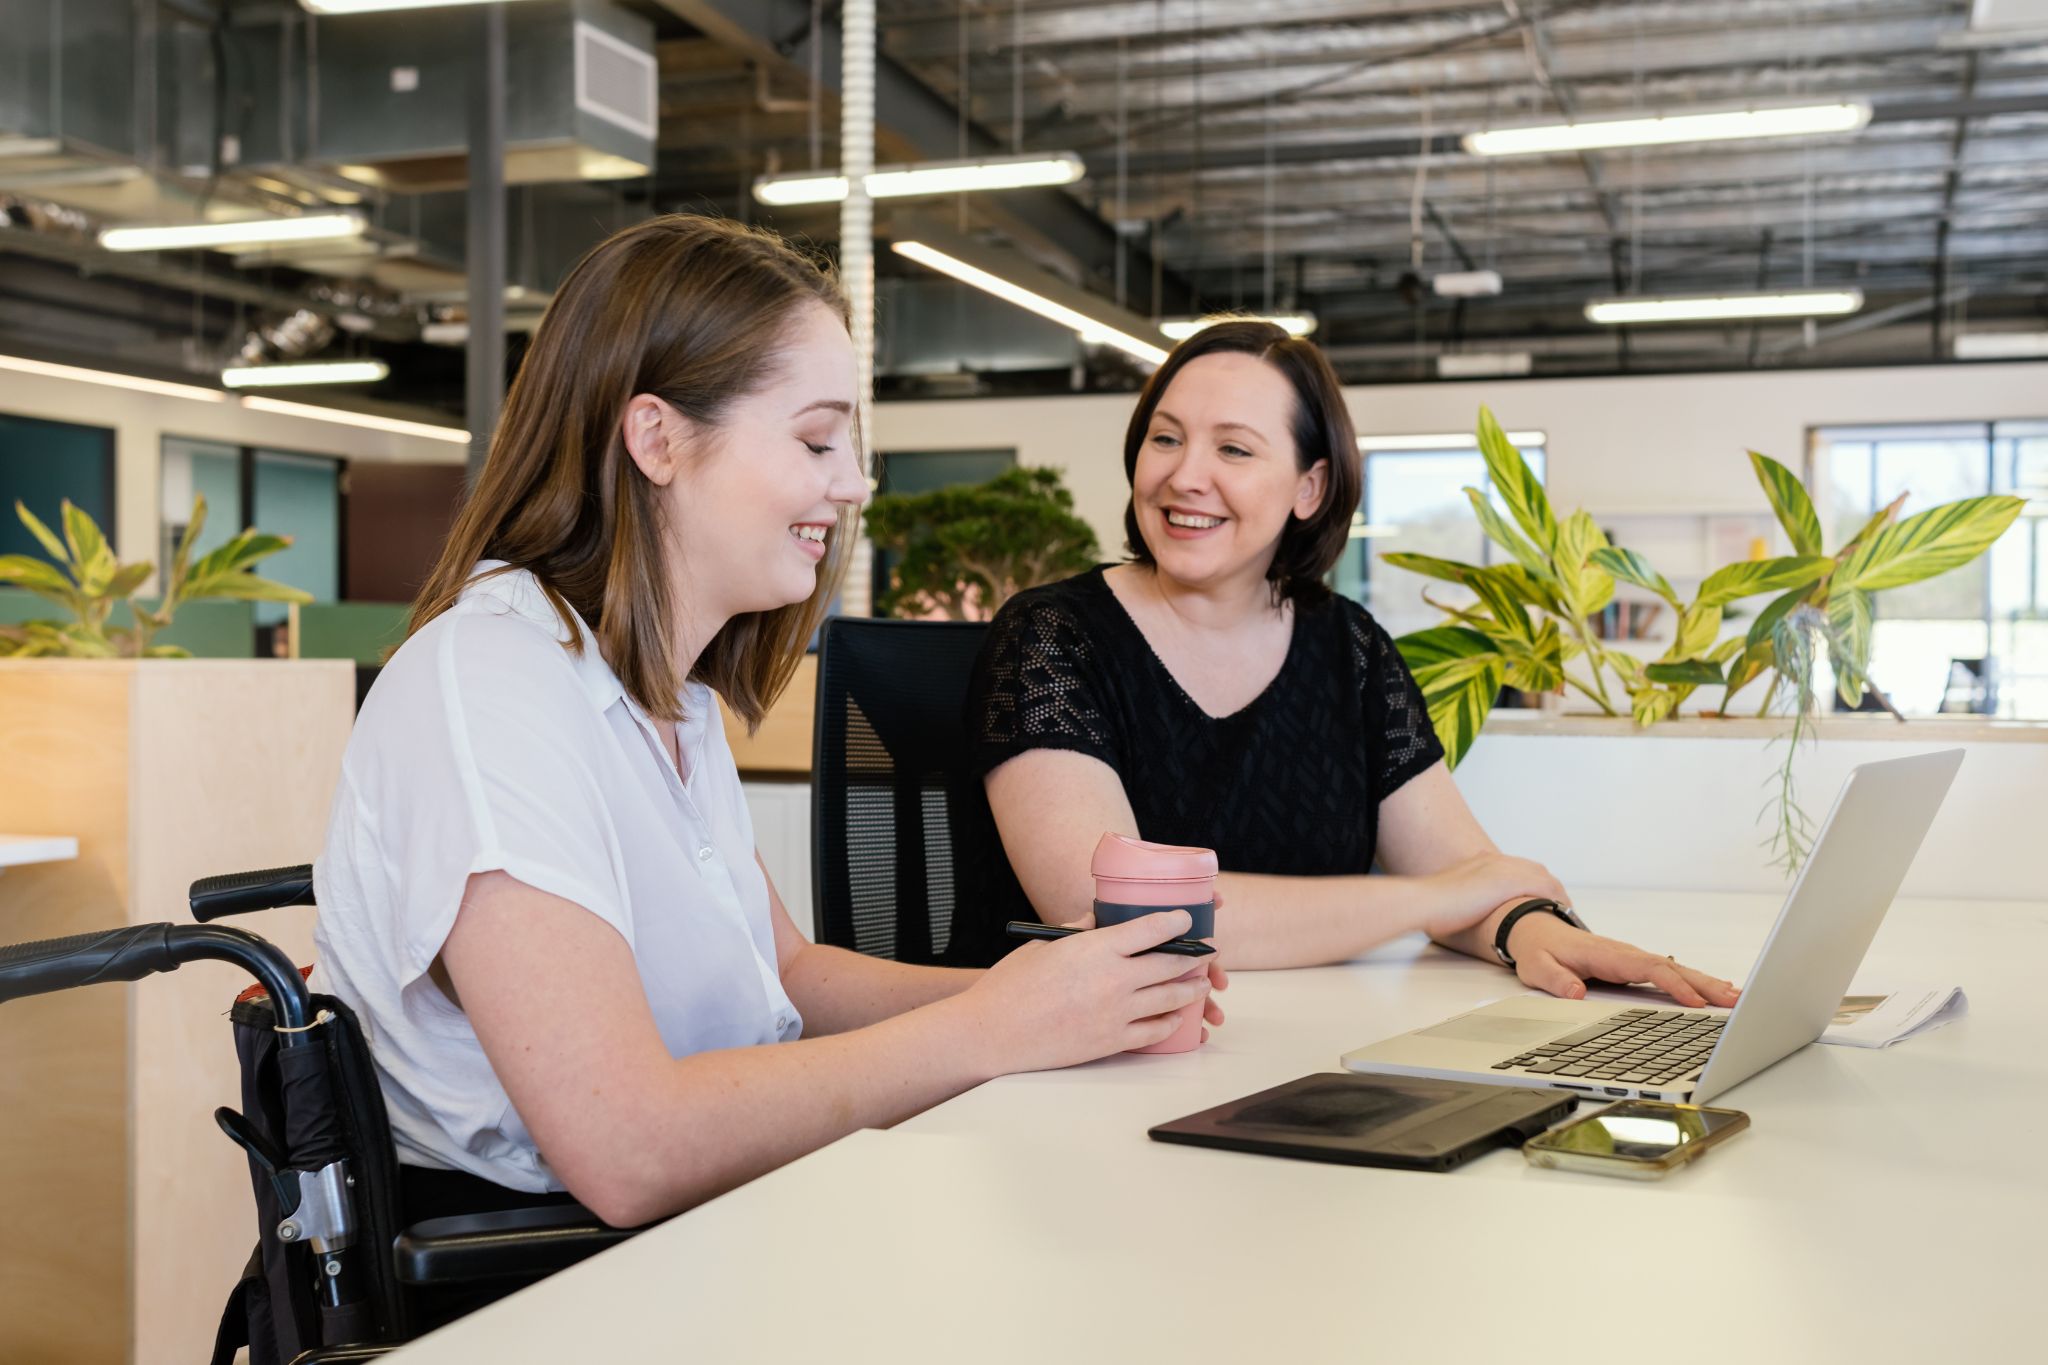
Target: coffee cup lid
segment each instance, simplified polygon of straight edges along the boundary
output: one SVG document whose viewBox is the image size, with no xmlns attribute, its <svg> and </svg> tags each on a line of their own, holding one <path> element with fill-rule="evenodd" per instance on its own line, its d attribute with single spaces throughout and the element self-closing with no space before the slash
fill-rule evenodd
<svg viewBox="0 0 2048 1365">
<path fill-rule="evenodd" d="M 1091 863 L 1091 872 L 1094 876 L 1140 881 L 1169 881 L 1211 879 L 1219 872 L 1216 852 L 1207 848 L 1154 843 L 1114 833 L 1105 833 L 1095 848 Z"/>
</svg>

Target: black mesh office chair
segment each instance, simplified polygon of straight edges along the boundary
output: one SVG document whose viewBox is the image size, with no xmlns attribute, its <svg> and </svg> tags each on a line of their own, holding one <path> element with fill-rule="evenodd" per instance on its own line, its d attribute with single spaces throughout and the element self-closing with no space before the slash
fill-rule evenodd
<svg viewBox="0 0 2048 1365">
<path fill-rule="evenodd" d="M 817 941 L 910 963 L 986 967 L 1014 945 L 1000 934 L 1006 919 L 1034 917 L 1004 854 L 979 778 L 971 769 L 969 734 L 963 714 L 971 672 L 987 627 L 982 624 L 839 618 L 826 621 L 821 638 L 814 726 L 812 817 L 814 914 Z"/>
<path fill-rule="evenodd" d="M 159 923 L 0 947 L 0 1002 L 105 982 L 134 981 L 200 958 L 226 960 L 245 968 L 258 982 L 230 1010 L 242 1072 L 242 1110 L 217 1109 L 215 1119 L 248 1155 L 258 1211 L 258 1246 L 227 1304 L 213 1360 L 226 1365 L 246 1343 L 252 1365 L 328 1365 L 371 1358 L 444 1320 L 456 1304 L 463 1312 L 569 1265 L 633 1234 L 606 1226 L 573 1202 L 438 1218 L 403 1227 L 397 1159 L 384 1106 L 360 1027 L 343 1001 L 310 992 L 303 975 L 280 949 L 258 936 L 225 925 Z M 190 889 L 191 912 L 200 922 L 262 909 L 314 903 L 310 865 L 204 879 Z"/>
</svg>

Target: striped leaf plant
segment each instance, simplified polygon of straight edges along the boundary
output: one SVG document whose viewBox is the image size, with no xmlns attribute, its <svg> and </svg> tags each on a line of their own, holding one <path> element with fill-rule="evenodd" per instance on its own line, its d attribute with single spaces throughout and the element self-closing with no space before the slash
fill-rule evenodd
<svg viewBox="0 0 2048 1365">
<path fill-rule="evenodd" d="M 1477 600 L 1459 605 L 1423 594 L 1448 620 L 1395 641 L 1421 686 L 1433 725 L 1453 766 L 1468 752 L 1504 683 L 1529 691 L 1575 690 L 1608 715 L 1630 715 L 1639 727 L 1670 717 L 1701 686 L 1724 687 L 1723 714 L 1736 693 L 1771 673 L 1759 715 L 1768 714 L 1783 684 L 1791 686 L 1797 705 L 1782 787 L 1778 856 L 1794 868 L 1805 854 L 1790 782 L 1790 758 L 1816 704 L 1812 674 L 1819 658 L 1829 659 L 1844 703 L 1855 707 L 1872 687 L 1868 678 L 1875 593 L 1944 574 L 1982 555 L 2020 514 L 2025 499 L 2001 494 L 1963 499 L 1899 519 L 1903 496 L 1874 516 L 1835 552 L 1825 551 L 1819 515 L 1799 479 L 1775 459 L 1750 451 L 1751 465 L 1789 541 L 1791 555 L 1732 563 L 1707 575 L 1689 602 L 1641 554 L 1610 544 L 1585 510 L 1559 521 L 1535 475 L 1488 408 L 1480 408 L 1476 439 L 1505 512 L 1477 488 L 1464 489 L 1486 537 L 1505 552 L 1506 562 L 1485 567 L 1400 551 L 1380 556 L 1390 565 L 1468 589 Z M 1672 609 L 1678 624 L 1670 646 L 1648 663 L 1611 647 L 1589 625 L 1614 596 L 1618 581 L 1649 591 Z M 1724 610 L 1735 601 L 1772 595 L 1744 635 L 1721 638 Z"/>
<path fill-rule="evenodd" d="M 151 562 L 122 563 L 92 517 L 66 499 L 61 506 L 61 538 L 17 500 L 15 514 L 48 555 L 48 561 L 24 555 L 0 555 L 0 583 L 21 587 L 66 610 L 69 621 L 34 620 L 18 626 L 0 625 L 0 657 L 147 658 L 190 657 L 181 646 L 152 643 L 153 634 L 170 625 L 179 606 L 192 600 L 219 599 L 300 603 L 312 601 L 309 593 L 251 573 L 255 563 L 292 545 L 291 537 L 267 535 L 248 527 L 195 561 L 191 556 L 207 517 L 204 497 L 195 497 L 192 514 L 175 551 L 162 597 L 150 608 L 131 598 L 155 570 Z M 132 626 L 111 624 L 117 605 L 128 603 Z"/>
</svg>

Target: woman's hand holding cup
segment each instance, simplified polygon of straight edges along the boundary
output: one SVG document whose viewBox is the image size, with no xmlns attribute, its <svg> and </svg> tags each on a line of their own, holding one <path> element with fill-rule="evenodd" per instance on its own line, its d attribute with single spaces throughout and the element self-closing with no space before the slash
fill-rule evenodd
<svg viewBox="0 0 2048 1365">
<path fill-rule="evenodd" d="M 1187 912 L 1174 909 L 1051 941 L 1028 941 L 1004 957 L 959 999 L 970 1008 L 974 1036 L 989 1075 L 1063 1067 L 1166 1041 L 1180 1025 L 1179 1011 L 1204 999 L 1219 968 L 1189 977 L 1185 958 L 1146 951 L 1187 933 L 1193 922 Z"/>
</svg>

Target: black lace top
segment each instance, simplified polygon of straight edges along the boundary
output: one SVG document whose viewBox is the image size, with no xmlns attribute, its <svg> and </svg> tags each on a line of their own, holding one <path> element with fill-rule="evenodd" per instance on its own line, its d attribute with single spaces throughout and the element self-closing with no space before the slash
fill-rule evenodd
<svg viewBox="0 0 2048 1365">
<path fill-rule="evenodd" d="M 1224 871 L 1294 875 L 1360 874 L 1373 865 L 1379 802 L 1443 756 L 1419 689 L 1387 633 L 1359 605 L 1338 596 L 1296 612 L 1288 655 L 1273 682 L 1248 705 L 1226 718 L 1211 718 L 1188 696 L 1152 650 L 1098 568 L 1075 578 L 1017 594 L 998 612 L 976 665 L 967 714 L 983 774 L 1021 752 L 1043 748 L 1086 752 L 1116 769 L 1146 840 L 1213 847 Z"/>
</svg>

